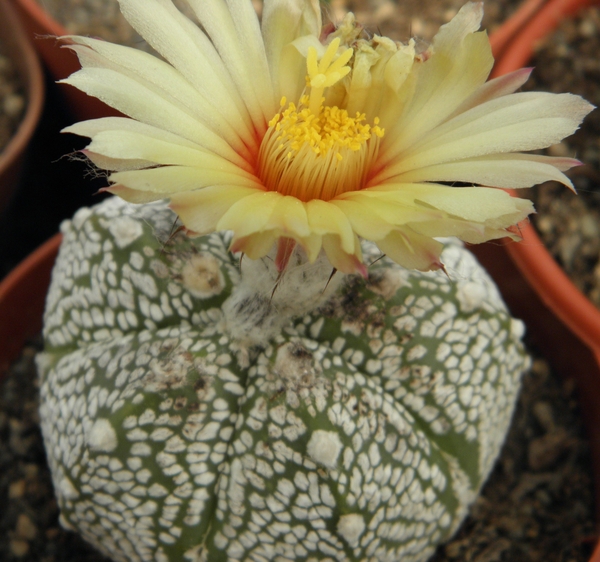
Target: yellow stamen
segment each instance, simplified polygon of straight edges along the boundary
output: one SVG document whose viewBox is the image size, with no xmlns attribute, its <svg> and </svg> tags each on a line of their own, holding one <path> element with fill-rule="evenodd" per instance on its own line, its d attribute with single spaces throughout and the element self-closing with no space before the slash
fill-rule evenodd
<svg viewBox="0 0 600 562">
<path fill-rule="evenodd" d="M 325 154 L 333 148 L 340 149 L 346 147 L 354 151 L 359 150 L 364 142 L 371 138 L 372 133 L 381 136 L 383 132 L 378 126 L 372 127 L 365 123 L 365 115 L 357 113 L 355 117 L 350 117 L 346 111 L 335 106 L 322 108 L 319 114 L 314 115 L 310 109 L 305 107 L 308 102 L 308 96 L 303 96 L 299 109 L 292 103 L 269 124 L 275 127 L 276 131 L 282 133 L 277 137 L 283 147 L 284 142 L 292 152 L 298 152 L 304 145 L 308 145 L 316 155 Z"/>
<path fill-rule="evenodd" d="M 353 56 L 353 49 L 349 48 L 337 56 L 341 39 L 336 38 L 329 45 L 320 61 L 315 47 L 309 48 L 307 56 L 307 87 L 311 91 L 302 97 L 298 106 L 293 103 L 286 106 L 287 101 L 285 97 L 280 102 L 281 110 L 269 122 L 269 128 L 261 146 L 259 157 L 259 174 L 267 188 L 308 201 L 314 198 L 328 200 L 345 191 L 360 189 L 364 182 L 364 175 L 368 163 L 377 152 L 379 140 L 385 134 L 376 117 L 372 126 L 366 123 L 366 115 L 357 112 L 352 118 L 347 111 L 336 106 L 323 106 L 325 90 L 343 79 L 352 70 L 347 64 Z"/>
</svg>

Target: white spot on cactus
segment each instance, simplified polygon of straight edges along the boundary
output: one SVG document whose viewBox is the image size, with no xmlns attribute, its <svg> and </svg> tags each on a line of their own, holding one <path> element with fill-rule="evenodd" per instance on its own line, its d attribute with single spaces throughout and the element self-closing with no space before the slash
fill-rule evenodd
<svg viewBox="0 0 600 562">
<path fill-rule="evenodd" d="M 61 496 L 67 500 L 74 500 L 79 497 L 79 493 L 69 478 L 63 476 L 59 482 L 58 491 Z"/>
<path fill-rule="evenodd" d="M 280 347 L 277 351 L 275 366 L 275 372 L 283 379 L 296 383 L 303 379 L 306 383 L 310 379 L 314 378 L 313 359 L 313 355 L 304 347 L 300 344 L 290 342 Z"/>
<path fill-rule="evenodd" d="M 205 255 L 199 254 L 193 256 L 190 260 L 186 262 L 181 271 L 182 283 L 191 294 L 200 299 L 205 299 L 213 297 L 221 293 L 225 285 L 224 279 L 220 268 L 219 263 L 215 257 L 209 254 Z"/>
<path fill-rule="evenodd" d="M 408 286 L 410 285 L 408 271 L 403 269 L 389 269 L 377 271 L 375 274 L 370 273 L 368 281 L 368 286 L 370 290 L 388 300 L 394 296 L 401 287 Z"/>
<path fill-rule="evenodd" d="M 116 432 L 108 419 L 98 418 L 86 433 L 85 437 L 87 445 L 94 451 L 103 452 L 111 452 L 115 450 L 118 444 Z"/>
<path fill-rule="evenodd" d="M 510 324 L 510 328 L 511 336 L 515 339 L 520 340 L 524 336 L 525 332 L 525 324 L 521 321 L 517 319 L 511 319 Z"/>
<path fill-rule="evenodd" d="M 191 562 L 199 562 L 202 560 L 202 556 L 203 544 L 200 544 L 192 548 L 191 548 L 184 553 L 184 560 Z"/>
<path fill-rule="evenodd" d="M 314 430 L 307 445 L 307 453 L 314 461 L 327 467 L 332 469 L 336 468 L 338 458 L 343 446 L 337 433 L 331 431 L 319 430 Z"/>
<path fill-rule="evenodd" d="M 127 216 L 122 216 L 116 218 L 109 222 L 108 229 L 114 238 L 117 246 L 122 249 L 128 246 L 140 237 L 144 231 L 141 222 Z"/>
<path fill-rule="evenodd" d="M 407 355 L 407 361 L 413 361 L 417 359 L 420 359 L 426 355 L 428 349 L 423 346 L 419 344 L 410 349 Z"/>
<path fill-rule="evenodd" d="M 168 492 L 166 488 L 160 484 L 156 483 L 155 483 L 148 488 L 148 495 L 151 497 L 160 497 L 165 496 L 169 493 Z"/>
<path fill-rule="evenodd" d="M 321 317 L 310 327 L 310 334 L 313 339 L 317 339 L 319 335 L 324 323 L 324 319 L 325 318 Z"/>
<path fill-rule="evenodd" d="M 461 310 L 466 313 L 472 312 L 480 309 L 488 296 L 486 288 L 480 281 L 469 281 L 467 282 L 459 282 L 456 295 L 458 301 L 460 305 Z"/>
<path fill-rule="evenodd" d="M 77 532 L 77 528 L 73 526 L 64 515 L 61 511 L 59 518 L 59 522 L 62 528 L 73 532 Z"/>
<path fill-rule="evenodd" d="M 79 229 L 83 226 L 83 223 L 92 215 L 92 209 L 84 207 L 78 210 L 73 217 L 72 221 L 64 221 L 61 225 L 61 231 L 66 232 L 71 223 L 74 228 Z"/>
<path fill-rule="evenodd" d="M 358 546 L 358 541 L 366 527 L 363 515 L 357 514 L 347 514 L 340 517 L 337 527 L 338 534 L 352 547 Z"/>
</svg>

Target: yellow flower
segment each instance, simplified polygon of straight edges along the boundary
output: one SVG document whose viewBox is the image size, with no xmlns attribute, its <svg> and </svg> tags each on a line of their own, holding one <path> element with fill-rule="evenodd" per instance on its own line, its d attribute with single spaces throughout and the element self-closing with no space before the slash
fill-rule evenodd
<svg viewBox="0 0 600 562">
<path fill-rule="evenodd" d="M 528 68 L 487 82 L 493 60 L 487 34 L 478 31 L 483 11 L 482 3 L 467 3 L 452 21 L 441 28 L 426 52 L 416 53 L 414 40 L 402 45 L 382 36 L 369 37 L 349 14 L 338 27 L 323 27 L 318 0 L 265 0 L 261 28 L 250 0 L 186 0 L 202 26 L 192 23 L 167 0 L 119 0 L 125 17 L 165 60 L 125 47 L 83 37 L 68 37 L 81 62 L 82 69 L 64 81 L 107 103 L 131 118 L 106 118 L 79 123 L 65 130 L 93 139 L 85 153 L 100 168 L 112 171 L 110 191 L 134 203 L 167 198 L 187 229 L 200 235 L 216 230 L 233 230 L 232 249 L 255 259 L 266 255 L 277 244 L 276 265 L 283 271 L 294 247 L 299 244 L 312 263 L 323 250 L 334 267 L 343 272 L 367 273 L 361 257 L 360 238 L 371 240 L 389 257 L 405 267 L 426 270 L 440 268 L 441 244 L 436 237 L 455 236 L 472 243 L 513 235 L 509 229 L 534 210 L 529 201 L 511 197 L 500 188 L 521 188 L 552 179 L 573 187 L 563 172 L 579 161 L 520 153 L 546 147 L 573 133 L 593 106 L 571 94 L 514 93 L 529 77 Z"/>
</svg>

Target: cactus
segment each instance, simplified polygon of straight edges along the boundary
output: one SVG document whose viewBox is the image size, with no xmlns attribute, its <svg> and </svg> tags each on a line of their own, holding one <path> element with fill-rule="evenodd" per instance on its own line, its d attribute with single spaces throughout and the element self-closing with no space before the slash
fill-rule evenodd
<svg viewBox="0 0 600 562">
<path fill-rule="evenodd" d="M 487 476 L 502 445 L 528 359 L 520 341 L 524 326 L 510 317 L 489 277 L 461 244 L 448 239 L 441 258 L 449 273 L 408 271 L 379 254 L 373 244 L 362 244 L 369 277 L 335 275 L 329 280 L 330 268 L 293 264 L 279 277 L 269 256 L 249 264 L 228 252 L 229 235 L 220 233 L 192 239 L 172 230 L 176 216 L 162 203 L 133 206 L 114 197 L 91 209 L 83 209 L 61 227 L 65 237 L 54 272 L 45 315 L 45 350 L 39 357 L 42 428 L 63 522 L 115 561 L 424 561 L 456 530 Z M 313 310 L 302 312 L 302 303 L 313 300 Z M 300 303 L 283 311 L 284 302 Z"/>
</svg>

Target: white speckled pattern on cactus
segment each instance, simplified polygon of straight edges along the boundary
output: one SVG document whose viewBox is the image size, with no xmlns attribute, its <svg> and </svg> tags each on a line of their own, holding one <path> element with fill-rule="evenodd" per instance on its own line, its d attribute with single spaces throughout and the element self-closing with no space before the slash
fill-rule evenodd
<svg viewBox="0 0 600 562">
<path fill-rule="evenodd" d="M 384 258 L 371 267 L 369 279 L 348 278 L 333 298 L 317 311 L 293 321 L 264 347 L 251 350 L 248 367 L 241 367 L 222 320 L 221 306 L 239 280 L 238 260 L 227 252 L 227 236 L 216 234 L 195 240 L 171 234 L 174 216 L 163 204 L 132 206 L 112 198 L 92 209 L 84 209 L 63 225 L 64 241 L 55 269 L 45 317 L 46 350 L 40 357 L 43 432 L 64 523 L 117 561 L 391 561 L 423 561 L 456 529 L 490 470 L 504 438 L 527 359 L 520 341 L 523 325 L 509 317 L 492 282 L 465 249 L 450 242 L 442 257 L 450 275 L 405 271 Z M 378 257 L 371 246 L 366 247 L 367 262 Z"/>
</svg>

